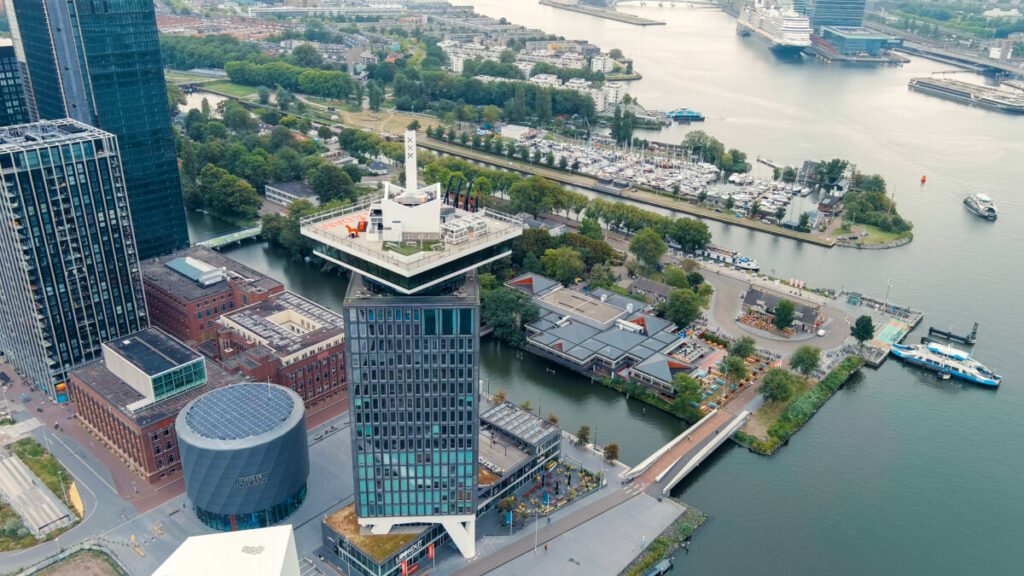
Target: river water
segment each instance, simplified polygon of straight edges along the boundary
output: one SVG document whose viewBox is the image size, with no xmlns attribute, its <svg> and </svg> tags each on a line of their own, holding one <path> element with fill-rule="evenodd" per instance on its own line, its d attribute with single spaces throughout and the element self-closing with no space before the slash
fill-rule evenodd
<svg viewBox="0 0 1024 576">
<path fill-rule="evenodd" d="M 982 322 L 976 357 L 1005 376 L 1002 387 L 994 391 L 947 381 L 892 361 L 846 386 L 774 457 L 766 458 L 726 445 L 674 494 L 712 516 L 695 537 L 689 555 L 679 555 L 675 574 L 1020 574 L 1024 568 L 1022 479 L 1024 475 L 1022 360 L 1018 327 L 1024 319 L 1017 296 L 1024 281 L 1023 228 L 1024 119 L 968 107 L 907 90 L 908 79 L 951 68 L 919 58 L 901 68 L 828 65 L 812 59 L 779 60 L 757 41 L 736 36 L 734 18 L 711 9 L 626 6 L 624 10 L 667 21 L 667 26 L 640 28 L 519 1 L 470 0 L 479 12 L 625 52 L 645 76 L 628 89 L 646 107 L 667 110 L 682 106 L 704 112 L 708 122 L 694 126 L 743 151 L 793 165 L 808 159 L 849 158 L 864 172 L 882 174 L 895 192 L 901 213 L 915 223 L 915 239 L 909 246 L 887 251 L 829 250 L 711 222 L 715 242 L 759 259 L 763 269 L 781 277 L 797 277 L 812 285 L 851 289 L 883 297 L 891 280 L 890 300 L 924 310 L 926 325 L 966 332 L 974 321 Z M 679 422 L 562 370 L 550 375 L 545 363 L 489 342 L 481 359 L 485 386 L 558 415 L 569 431 L 584 423 L 597 428 L 598 442 L 619 442 L 625 462 L 636 463 L 684 427 Z M 289 287 L 333 308 L 340 307 L 345 281 L 322 276 L 314 265 L 289 261 L 274 249 L 253 243 L 230 249 L 228 255 L 281 278 Z M 990 192 L 1002 210 L 998 223 L 985 222 L 963 210 L 964 193 Z M 226 231 L 230 226 L 205 216 L 189 214 L 193 241 Z M 650 135 L 650 139 L 678 143 L 690 127 L 676 126 Z"/>
</svg>

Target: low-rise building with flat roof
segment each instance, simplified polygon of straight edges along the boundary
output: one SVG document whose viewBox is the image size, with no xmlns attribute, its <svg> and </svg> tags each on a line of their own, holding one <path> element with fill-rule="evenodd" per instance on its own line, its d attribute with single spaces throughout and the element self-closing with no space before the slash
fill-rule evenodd
<svg viewBox="0 0 1024 576">
<path fill-rule="evenodd" d="M 103 359 L 83 366 L 71 372 L 69 380 L 79 421 L 146 482 L 155 483 L 178 477 L 181 467 L 174 421 L 180 409 L 199 395 L 226 385 L 242 381 L 244 377 L 228 374 L 158 328 L 151 327 L 103 345 Z"/>
<path fill-rule="evenodd" d="M 792 294 L 785 294 L 768 289 L 751 285 L 744 297 L 743 306 L 746 311 L 768 322 L 774 321 L 774 312 L 779 303 L 783 300 L 788 300 L 794 304 L 794 315 L 793 330 L 808 332 L 817 330 L 825 318 L 821 305 Z"/>
<path fill-rule="evenodd" d="M 286 207 L 296 200 L 306 200 L 310 202 L 315 206 L 320 206 L 319 197 L 305 181 L 297 180 L 292 181 L 269 183 L 265 185 L 265 194 L 267 200 Z"/>
<path fill-rule="evenodd" d="M 199 246 L 194 246 L 171 254 L 147 260 L 142 263 L 143 281 L 151 323 L 184 342 L 198 343 L 211 339 L 217 334 L 216 319 L 226 313 L 261 301 L 284 290 L 282 283 L 211 249 Z"/>
<path fill-rule="evenodd" d="M 634 374 L 630 367 L 654 367 L 650 360 L 661 355 L 667 358 L 689 341 L 676 334 L 676 326 L 670 321 L 653 314 L 653 308 L 646 303 L 603 289 L 587 292 L 566 288 L 559 283 L 534 273 L 529 273 L 508 281 L 505 285 L 528 293 L 541 310 L 540 317 L 526 326 L 528 350 L 587 376 L 616 376 L 640 383 L 668 396 L 675 396 L 675 389 L 671 385 L 671 375 L 658 371 L 653 375 L 642 369 Z M 689 372 L 695 370 L 692 362 L 677 359 L 671 360 Z"/>
<path fill-rule="evenodd" d="M 213 341 L 201 347 L 202 351 L 210 351 L 225 371 L 243 374 L 253 381 L 271 382 L 292 389 L 302 398 L 307 408 L 338 402 L 347 398 L 347 384 L 345 367 L 344 324 L 343 317 L 290 291 L 270 296 L 263 301 L 224 315 L 216 321 L 219 329 L 214 348 Z"/>
</svg>

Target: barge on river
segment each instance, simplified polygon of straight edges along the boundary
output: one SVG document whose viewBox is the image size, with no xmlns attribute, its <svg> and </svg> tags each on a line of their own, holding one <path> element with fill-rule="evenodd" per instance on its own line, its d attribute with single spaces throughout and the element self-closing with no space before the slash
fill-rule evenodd
<svg viewBox="0 0 1024 576">
<path fill-rule="evenodd" d="M 951 79 L 919 77 L 909 80 L 909 87 L 914 90 L 942 97 L 956 101 L 975 105 L 1003 112 L 1020 114 L 1024 114 L 1024 95 L 1013 93 L 995 88 Z"/>
</svg>

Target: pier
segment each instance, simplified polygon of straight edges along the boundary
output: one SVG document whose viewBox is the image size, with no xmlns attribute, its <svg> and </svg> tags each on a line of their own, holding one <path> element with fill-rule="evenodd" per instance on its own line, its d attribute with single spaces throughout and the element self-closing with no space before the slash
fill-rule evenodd
<svg viewBox="0 0 1024 576">
<path fill-rule="evenodd" d="M 552 7 L 616 21 L 639 26 L 665 25 L 665 22 L 648 19 L 633 15 L 612 10 L 579 4 L 565 4 L 551 0 L 538 0 L 541 5 Z"/>
<path fill-rule="evenodd" d="M 970 345 L 974 345 L 977 340 L 977 334 L 979 326 L 979 322 L 975 322 L 971 332 L 965 336 L 956 334 L 949 331 L 940 330 L 933 327 L 929 327 L 929 336 L 933 335 L 941 337 L 948 340 L 955 341 Z"/>
<path fill-rule="evenodd" d="M 262 230 L 262 223 L 257 225 L 205 240 L 197 243 L 199 245 L 216 250 L 224 246 L 234 243 L 239 243 L 245 240 L 255 238 L 259 236 Z"/>
</svg>

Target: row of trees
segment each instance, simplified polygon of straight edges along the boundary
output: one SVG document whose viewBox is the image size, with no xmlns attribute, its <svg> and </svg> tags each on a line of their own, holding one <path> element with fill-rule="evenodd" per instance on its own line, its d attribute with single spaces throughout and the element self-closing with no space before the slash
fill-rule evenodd
<svg viewBox="0 0 1024 576">
<path fill-rule="evenodd" d="M 701 130 L 695 130 L 687 134 L 680 145 L 688 152 L 690 158 L 714 164 L 728 174 L 748 172 L 752 167 L 747 161 L 747 155 L 735 148 L 726 150 L 725 145 L 720 141 Z"/>
<path fill-rule="evenodd" d="M 435 127 L 429 127 L 426 131 L 428 136 L 451 143 L 455 143 L 470 147 L 475 150 L 498 155 L 504 155 L 511 159 L 518 157 L 521 161 L 545 165 L 549 168 L 569 171 L 574 173 L 581 167 L 578 158 L 570 162 L 566 156 L 562 155 L 556 160 L 554 153 L 549 150 L 545 155 L 538 149 L 532 149 L 524 145 L 516 145 L 514 141 L 506 140 L 496 136 L 482 136 L 478 134 L 469 135 L 465 132 L 457 133 L 453 128 L 447 129 L 439 125 Z M 488 115 L 493 108 L 497 115 L 501 115 L 501 109 L 491 106 L 481 108 L 481 116 Z M 472 106 L 463 107 L 475 111 Z"/>
<path fill-rule="evenodd" d="M 339 71 L 323 70 L 295 65 L 280 61 L 276 61 L 259 64 L 247 61 L 230 61 L 223 66 L 231 82 L 251 86 L 282 87 L 291 91 L 296 91 L 310 95 L 338 99 L 347 99 L 356 89 L 356 83 L 348 74 Z"/>
<path fill-rule="evenodd" d="M 600 198 L 591 199 L 585 213 L 603 222 L 611 229 L 624 231 L 628 233 L 635 233 L 645 228 L 651 228 L 661 236 L 679 245 L 683 250 L 694 251 L 704 249 L 711 242 L 711 234 L 706 224 L 699 220 L 688 218 L 673 219 L 629 204 L 608 201 Z"/>
</svg>

